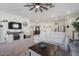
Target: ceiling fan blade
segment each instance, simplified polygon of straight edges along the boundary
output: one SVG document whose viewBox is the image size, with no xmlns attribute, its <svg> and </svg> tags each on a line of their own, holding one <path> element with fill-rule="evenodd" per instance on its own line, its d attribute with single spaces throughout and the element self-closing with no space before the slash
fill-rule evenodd
<svg viewBox="0 0 79 59">
<path fill-rule="evenodd" d="M 30 10 L 31 10 L 35 8 L 35 6 L 29 9 Z"/>
<path fill-rule="evenodd" d="M 55 7 L 55 5 L 51 3 L 46 3 L 41 5 L 46 6 L 47 6 L 51 8 L 54 7 Z"/>
<path fill-rule="evenodd" d="M 55 5 L 51 5 L 53 6 L 50 6 L 50 8 L 55 7 Z"/>
<path fill-rule="evenodd" d="M 36 8 L 35 11 L 36 13 L 38 10 L 38 8 Z"/>
<path fill-rule="evenodd" d="M 42 12 L 44 11 L 40 8 L 38 9 Z"/>
<path fill-rule="evenodd" d="M 40 7 L 46 10 L 48 10 L 48 8 L 41 6 Z"/>
<path fill-rule="evenodd" d="M 35 5 L 24 5 L 24 7 L 28 7 L 33 6 Z"/>
</svg>

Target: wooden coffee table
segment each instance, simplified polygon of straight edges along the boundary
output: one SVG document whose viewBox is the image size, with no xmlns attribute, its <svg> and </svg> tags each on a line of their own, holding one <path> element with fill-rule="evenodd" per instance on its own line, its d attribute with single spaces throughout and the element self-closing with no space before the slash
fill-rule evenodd
<svg viewBox="0 0 79 59">
<path fill-rule="evenodd" d="M 42 48 L 38 45 L 41 43 L 39 43 L 34 45 L 30 47 L 29 48 L 29 56 L 54 56 L 59 48 L 59 46 L 47 43 L 46 42 L 47 46 L 48 47 Z"/>
</svg>

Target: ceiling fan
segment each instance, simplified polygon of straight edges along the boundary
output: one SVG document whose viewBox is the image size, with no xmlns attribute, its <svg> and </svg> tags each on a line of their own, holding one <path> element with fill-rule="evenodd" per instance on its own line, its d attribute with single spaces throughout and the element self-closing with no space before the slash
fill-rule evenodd
<svg viewBox="0 0 79 59">
<path fill-rule="evenodd" d="M 51 7 L 55 7 L 56 6 L 51 3 L 26 3 L 28 4 L 23 6 L 25 7 L 29 7 L 30 9 L 28 10 L 33 10 L 34 8 L 36 13 L 39 9 L 42 13 L 44 8 L 44 10 L 48 10 L 48 7 L 53 8 Z"/>
</svg>

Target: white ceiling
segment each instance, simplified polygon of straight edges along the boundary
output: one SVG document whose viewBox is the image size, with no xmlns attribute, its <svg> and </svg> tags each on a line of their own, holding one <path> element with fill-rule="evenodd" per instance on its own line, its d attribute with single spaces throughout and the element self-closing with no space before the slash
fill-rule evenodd
<svg viewBox="0 0 79 59">
<path fill-rule="evenodd" d="M 61 19 L 59 20 L 66 19 L 66 17 L 73 17 L 74 15 L 77 16 L 79 15 L 79 3 L 54 3 L 55 7 L 51 8 L 50 7 L 48 11 L 44 10 L 44 12 L 40 13 L 42 12 L 39 12 L 35 13 L 34 10 L 30 11 L 27 9 L 30 9 L 23 6 L 27 3 L 0 3 L 0 11 L 6 12 L 9 13 L 23 17 L 29 18 L 30 20 L 36 22 L 34 21 L 39 21 L 37 22 L 42 21 L 47 21 L 51 20 L 51 21 L 55 19 Z M 65 13 L 68 11 L 71 13 L 69 14 Z"/>
</svg>

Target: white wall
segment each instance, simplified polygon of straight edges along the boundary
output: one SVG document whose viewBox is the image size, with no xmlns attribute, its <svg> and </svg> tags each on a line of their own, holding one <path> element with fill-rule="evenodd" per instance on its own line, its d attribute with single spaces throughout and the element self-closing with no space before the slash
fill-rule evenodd
<svg viewBox="0 0 79 59">
<path fill-rule="evenodd" d="M 0 24 L 4 25 L 3 26 L 2 31 L 3 31 L 2 36 L 3 38 L 1 39 L 5 39 L 5 37 L 7 33 L 8 30 L 9 32 L 8 26 L 8 22 L 12 21 L 13 22 L 18 22 L 22 23 L 22 29 L 20 30 L 18 30 L 16 31 L 20 31 L 22 30 L 24 33 L 24 34 L 29 35 L 29 31 L 30 21 L 29 19 L 18 16 L 11 14 L 3 12 L 0 12 L 0 21 L 7 20 L 9 21 L 7 22 L 0 22 Z M 28 22 L 27 23 L 28 26 L 25 26 L 24 28 L 23 24 L 24 22 Z M 11 31 L 15 31 L 17 30 L 14 30 Z"/>
<path fill-rule="evenodd" d="M 45 31 L 44 32 L 46 31 L 47 32 L 51 31 L 54 32 L 56 27 L 55 22 L 59 23 L 59 31 L 62 31 L 62 27 L 65 26 L 65 30 L 66 28 L 65 32 L 69 39 L 72 39 L 73 36 L 72 35 L 73 33 L 71 32 L 75 30 L 72 25 L 72 22 L 75 21 L 76 18 L 72 17 L 74 18 L 70 18 L 63 20 L 65 21 L 55 21 L 49 22 L 51 21 L 47 22 L 37 22 L 39 23 L 33 22 L 31 24 L 32 26 L 37 25 L 39 25 L 41 28 L 41 32 Z M 69 25 L 69 28 L 67 28 L 67 25 Z M 51 27 L 51 28 L 50 29 L 50 27 Z"/>
<path fill-rule="evenodd" d="M 30 25 L 30 20 L 29 19 L 18 16 L 10 14 L 4 12 L 0 12 L 0 21 L 4 20 L 8 20 L 8 22 L 12 21 L 17 22 L 21 22 L 23 25 L 23 22 L 27 22 L 28 26 L 24 27 L 24 25 L 22 29 L 27 35 L 28 31 L 27 29 L 28 29 Z M 7 28 L 8 28 L 8 26 L 4 27 Z M 7 23 L 7 25 L 8 25 L 8 24 Z"/>
<path fill-rule="evenodd" d="M 55 22 L 56 21 L 51 21 L 53 22 L 41 22 L 37 23 L 35 22 L 31 22 L 31 26 L 33 26 L 33 29 L 31 31 L 32 34 L 35 26 L 35 25 L 39 25 L 40 27 L 41 32 L 52 32 L 50 31 L 55 32 L 56 27 Z M 62 27 L 65 26 L 64 21 L 57 21 L 57 22 L 59 25 L 59 31 L 61 31 L 62 33 L 62 30 L 63 32 Z"/>
</svg>

